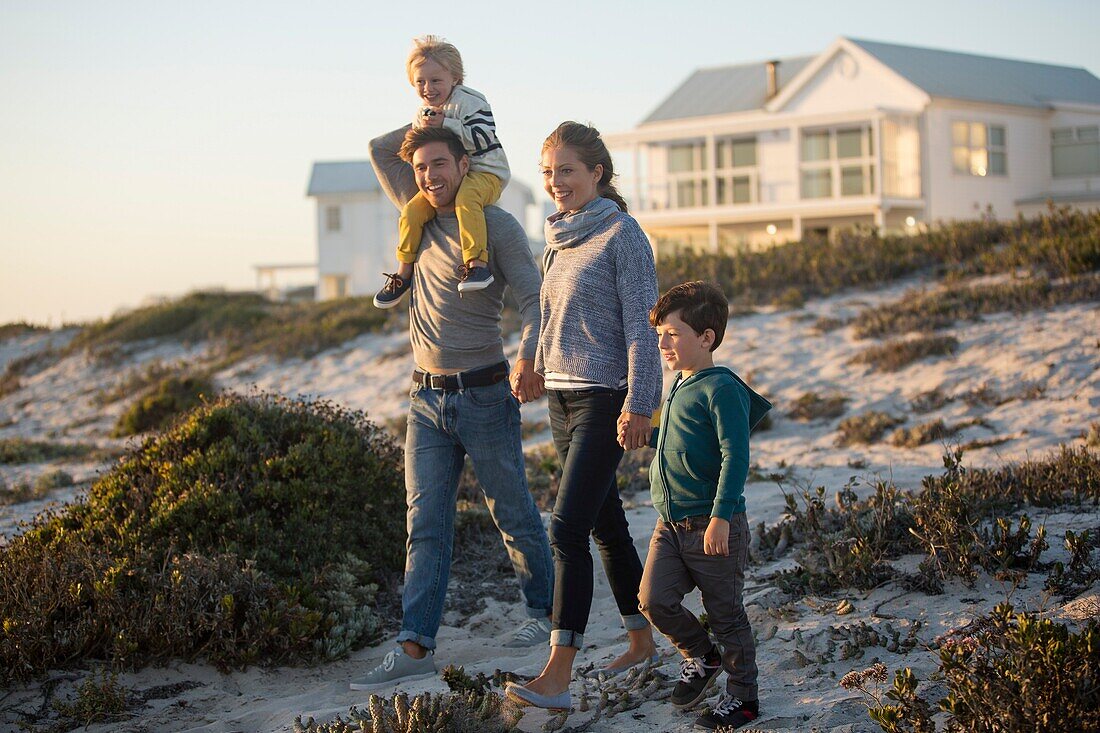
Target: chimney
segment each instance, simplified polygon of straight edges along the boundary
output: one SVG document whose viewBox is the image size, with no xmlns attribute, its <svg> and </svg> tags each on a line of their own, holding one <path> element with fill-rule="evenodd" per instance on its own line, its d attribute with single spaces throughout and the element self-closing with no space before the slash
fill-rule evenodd
<svg viewBox="0 0 1100 733">
<path fill-rule="evenodd" d="M 776 96 L 778 89 L 777 69 L 780 63 L 779 59 L 766 62 L 767 87 L 766 96 L 766 101 L 770 100 Z"/>
</svg>

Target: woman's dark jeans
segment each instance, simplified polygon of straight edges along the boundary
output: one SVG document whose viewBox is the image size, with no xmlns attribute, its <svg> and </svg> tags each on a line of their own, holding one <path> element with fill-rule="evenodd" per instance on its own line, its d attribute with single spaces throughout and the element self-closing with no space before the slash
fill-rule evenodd
<svg viewBox="0 0 1100 733">
<path fill-rule="evenodd" d="M 638 610 L 638 593 L 643 568 L 631 537 L 616 483 L 616 470 L 624 451 L 617 443 L 617 420 L 624 404 L 626 390 L 548 390 L 549 414 L 555 445 L 563 470 L 551 520 L 549 538 L 555 561 L 555 581 L 551 645 L 581 648 L 593 597 L 593 564 L 589 546 L 589 535 L 595 539 L 617 606 L 627 629 L 643 629 L 649 624 Z"/>
</svg>

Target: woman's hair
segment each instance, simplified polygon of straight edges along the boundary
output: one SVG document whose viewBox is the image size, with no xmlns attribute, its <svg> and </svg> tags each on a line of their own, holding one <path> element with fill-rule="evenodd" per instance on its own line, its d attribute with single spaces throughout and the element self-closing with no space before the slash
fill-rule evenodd
<svg viewBox="0 0 1100 733">
<path fill-rule="evenodd" d="M 458 84 L 462 84 L 464 77 L 462 57 L 456 47 L 439 36 L 431 35 L 426 35 L 413 39 L 414 46 L 407 59 L 406 68 L 410 83 L 413 83 L 414 69 L 428 60 L 435 61 L 449 71 Z"/>
<path fill-rule="evenodd" d="M 611 156 L 597 129 L 572 121 L 567 121 L 560 124 L 546 139 L 542 147 L 542 153 L 551 148 L 568 147 L 574 150 L 582 162 L 590 170 L 594 170 L 597 164 L 602 166 L 602 174 L 597 185 L 598 194 L 616 203 L 620 210 L 625 213 L 629 210 L 627 204 L 613 182 L 615 175 Z"/>
</svg>

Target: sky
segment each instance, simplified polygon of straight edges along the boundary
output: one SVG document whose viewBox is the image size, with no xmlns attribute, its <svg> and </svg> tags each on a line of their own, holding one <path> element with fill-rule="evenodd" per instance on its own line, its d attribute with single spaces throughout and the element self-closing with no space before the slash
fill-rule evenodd
<svg viewBox="0 0 1100 733">
<path fill-rule="evenodd" d="M 839 35 L 1081 67 L 1100 76 L 1100 3 L 1095 0 L 925 0 L 919 3 L 846 1 L 588 2 L 248 2 L 194 0 L 188 3 L 64 0 L 0 0 L 0 324 L 23 320 L 50 325 L 98 319 L 157 297 L 177 296 L 199 287 L 254 288 L 254 264 L 315 262 L 315 206 L 304 194 L 313 161 L 366 160 L 368 139 L 405 123 L 418 103 L 403 71 L 412 37 L 433 32 L 453 42 L 463 54 L 468 83 L 491 101 L 514 177 L 537 189 L 540 141 L 563 119 L 577 119 L 609 132 L 631 129 L 696 68 L 818 53 Z"/>
</svg>

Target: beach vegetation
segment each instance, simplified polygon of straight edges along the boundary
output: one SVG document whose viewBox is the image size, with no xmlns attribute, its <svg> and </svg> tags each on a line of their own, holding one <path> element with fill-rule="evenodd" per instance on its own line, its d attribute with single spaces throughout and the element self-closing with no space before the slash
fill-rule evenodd
<svg viewBox="0 0 1100 733">
<path fill-rule="evenodd" d="M 852 364 L 863 364 L 882 371 L 895 372 L 917 361 L 930 357 L 954 354 L 960 344 L 954 336 L 929 335 L 912 338 L 898 338 L 866 348 L 848 361 Z"/>
<path fill-rule="evenodd" d="M 46 326 L 30 323 L 26 321 L 19 321 L 0 324 L 0 342 L 10 339 L 28 335 L 48 332 L 50 329 Z"/>
<path fill-rule="evenodd" d="M 804 393 L 793 403 L 788 411 L 788 416 L 796 420 L 806 422 L 806 421 L 834 419 L 844 414 L 848 400 L 847 396 L 837 393 L 821 395 L 816 392 L 810 391 Z"/>
<path fill-rule="evenodd" d="M 1043 274 L 1052 280 L 1085 274 L 1100 269 L 1100 211 L 1084 212 L 1066 207 L 1052 209 L 1035 217 L 1004 221 L 985 219 L 942 224 L 915 235 L 881 235 L 869 228 L 849 230 L 829 239 L 811 237 L 765 249 L 741 248 L 725 253 L 701 253 L 685 248 L 663 247 L 657 264 L 661 291 L 683 281 L 702 279 L 714 281 L 738 304 L 769 304 L 794 287 L 805 298 L 820 297 L 848 289 L 873 287 L 922 273 L 936 277 L 956 277 L 1009 273 L 1021 270 Z"/>
<path fill-rule="evenodd" d="M 389 435 L 361 414 L 324 402 L 308 402 L 261 394 L 227 394 L 194 410 L 167 430 L 133 446 L 114 467 L 71 504 L 41 515 L 0 550 L 0 683 L 32 678 L 50 669 L 101 660 L 115 667 L 135 667 L 172 658 L 204 659 L 224 670 L 245 665 L 302 662 L 338 657 L 375 639 L 384 620 L 376 610 L 379 584 L 387 584 L 403 562 L 404 523 L 391 520 L 404 514 L 403 458 Z"/>
<path fill-rule="evenodd" d="M 839 447 L 845 447 L 859 444 L 871 445 L 877 442 L 887 430 L 905 421 L 901 418 L 881 411 L 870 411 L 845 418 L 839 424 L 838 428 L 839 434 L 835 444 Z"/>
<path fill-rule="evenodd" d="M 168 376 L 155 385 L 150 392 L 140 397 L 120 416 L 112 433 L 116 437 L 124 437 L 163 428 L 169 425 L 175 419 L 202 403 L 203 399 L 213 397 L 217 391 L 209 377 L 201 374 Z"/>
<path fill-rule="evenodd" d="M 91 444 L 77 443 L 66 443 L 32 440 L 24 438 L 2 438 L 0 442 L 0 464 L 22 464 L 39 463 L 56 460 L 69 460 L 78 459 L 99 460 L 112 454 Z"/>
</svg>

